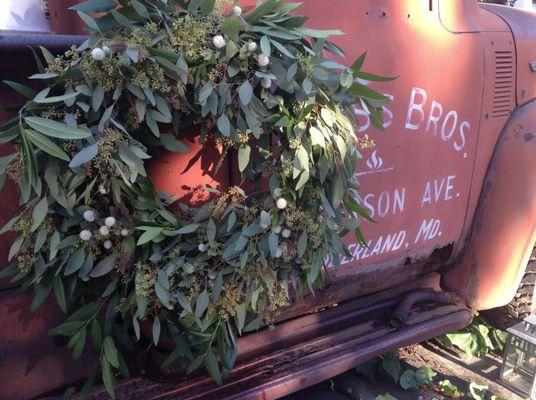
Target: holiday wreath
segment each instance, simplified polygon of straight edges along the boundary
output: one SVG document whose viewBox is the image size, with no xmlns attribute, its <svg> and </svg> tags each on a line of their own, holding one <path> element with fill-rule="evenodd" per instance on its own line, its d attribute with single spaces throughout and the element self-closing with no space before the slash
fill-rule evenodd
<svg viewBox="0 0 536 400">
<path fill-rule="evenodd" d="M 52 293 L 68 319 L 49 333 L 66 336 L 76 358 L 80 356 L 89 338 L 99 355 L 99 365 L 84 387 L 86 394 L 99 373 L 112 396 L 116 373 L 129 375 L 122 351 L 132 349 L 133 341 L 156 347 L 164 334 L 177 345 L 163 364 L 167 366 L 180 359 L 189 360 L 188 373 L 203 365 L 219 384 L 232 367 L 236 356 L 237 336 L 271 323 L 290 298 L 322 286 L 324 261 L 328 256 L 335 265 L 346 250 L 341 238 L 351 230 L 362 241 L 359 222 L 368 215 L 350 191 L 359 189 L 352 180 L 359 157 L 358 148 L 371 145 L 369 139 L 355 136 L 354 105 L 368 111 L 376 127 L 382 128 L 381 108 L 388 100 L 362 82 L 387 79 L 361 71 L 364 55 L 348 68 L 324 55 L 324 50 L 342 57 L 342 50 L 325 38 L 339 31 L 321 31 L 303 27 L 306 18 L 296 13 L 297 3 L 269 0 L 243 15 L 240 7 L 213 0 L 91 0 L 75 7 L 91 35 L 87 41 L 56 58 L 42 48 L 46 66 L 30 78 L 42 80 L 45 88 L 39 92 L 18 83 L 5 82 L 28 99 L 15 118 L 5 123 L 0 134 L 1 143 L 15 143 L 16 153 L 0 159 L 0 172 L 19 184 L 22 211 L 1 230 L 18 234 L 8 254 L 13 264 L 1 274 L 35 290 L 33 311 Z M 163 151 L 187 152 L 182 133 L 193 129 L 199 132 L 201 143 L 214 143 L 235 161 L 245 183 L 218 194 L 201 207 L 174 203 L 174 199 L 156 191 L 143 164 Z"/>
</svg>

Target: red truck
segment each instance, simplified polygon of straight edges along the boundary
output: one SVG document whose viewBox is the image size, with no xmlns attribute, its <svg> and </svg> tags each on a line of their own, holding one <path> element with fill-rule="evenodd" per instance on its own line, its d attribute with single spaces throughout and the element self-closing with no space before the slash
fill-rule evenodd
<svg viewBox="0 0 536 400">
<path fill-rule="evenodd" d="M 359 196 L 376 223 L 366 223 L 363 227 L 368 246 L 362 247 L 348 238 L 351 257 L 343 257 L 341 268 L 333 269 L 328 286 L 322 291 L 299 300 L 283 312 L 275 326 L 240 338 L 237 365 L 222 387 L 203 374 L 186 377 L 180 372 L 164 374 L 150 362 L 158 359 L 158 353 L 144 354 L 135 362 L 141 363 L 140 375 L 118 382 L 117 398 L 130 399 L 275 399 L 328 379 L 384 352 L 425 340 L 468 325 L 476 310 L 496 309 L 492 314 L 506 324 L 531 312 L 536 273 L 530 262 L 536 236 L 536 172 L 532 164 L 536 156 L 536 14 L 507 7 L 479 3 L 475 0 L 333 0 L 305 0 L 301 11 L 311 17 L 309 25 L 321 28 L 337 28 L 347 33 L 334 40 L 347 54 L 347 62 L 367 50 L 367 68 L 386 76 L 398 76 L 396 80 L 376 87 L 393 101 L 384 108 L 384 133 L 374 129 L 365 112 L 355 108 L 360 121 L 359 131 L 375 141 L 376 147 L 363 152 L 362 168 L 354 174 L 362 189 Z M 24 399 L 49 395 L 54 396 L 89 373 L 93 355 L 87 353 L 75 366 L 68 351 L 45 333 L 62 318 L 51 301 L 37 316 L 26 312 L 33 296 L 19 293 L 8 281 L 0 282 L 0 399 Z M 79 39 L 75 36 L 0 33 L 0 52 L 3 56 L 2 79 L 20 81 L 32 71 L 32 57 L 25 45 L 44 44 L 57 52 Z M 198 178 L 199 170 L 182 173 L 180 169 L 158 168 L 153 173 L 155 182 L 188 182 Z M 17 209 L 17 194 L 9 183 L 2 193 L 1 223 L 7 221 Z M 3 104 L 14 104 L 13 94 L 4 90 L 0 97 Z M 90 398 L 107 398 L 106 389 L 97 388 Z M 3 266 L 10 243 L 0 243 Z M 253 5 L 254 1 L 242 1 L 242 7 Z"/>
</svg>

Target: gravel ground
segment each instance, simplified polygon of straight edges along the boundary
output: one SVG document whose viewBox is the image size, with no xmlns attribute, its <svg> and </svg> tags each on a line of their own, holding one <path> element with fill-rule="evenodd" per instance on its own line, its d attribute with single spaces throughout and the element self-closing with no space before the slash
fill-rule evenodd
<svg viewBox="0 0 536 400">
<path fill-rule="evenodd" d="M 481 385 L 488 386 L 487 399 L 493 394 L 497 395 L 503 400 L 523 400 L 522 398 L 499 384 L 499 378 L 501 358 L 493 353 L 481 358 L 474 357 L 470 359 L 455 349 L 446 349 L 432 342 L 411 346 L 400 350 L 400 359 L 409 367 L 416 369 L 429 364 L 438 375 L 433 379 L 436 383 L 447 378 L 463 392 L 468 392 L 469 383 L 474 382 Z M 431 390 L 403 390 L 388 378 L 380 376 L 376 381 L 372 381 L 360 374 L 356 370 L 352 370 L 336 377 L 331 380 L 294 394 L 285 398 L 285 400 L 373 400 L 379 395 L 388 393 L 400 400 L 424 400 L 443 399 L 441 395 Z"/>
</svg>

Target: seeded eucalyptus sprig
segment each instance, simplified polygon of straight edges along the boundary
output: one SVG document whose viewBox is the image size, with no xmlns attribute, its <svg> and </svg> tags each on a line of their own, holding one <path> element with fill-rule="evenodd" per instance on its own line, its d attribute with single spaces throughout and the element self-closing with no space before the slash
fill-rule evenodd
<svg viewBox="0 0 536 400">
<path fill-rule="evenodd" d="M 68 337 L 76 359 L 81 355 L 89 339 L 99 355 L 99 365 L 82 390 L 85 396 L 99 373 L 112 396 L 117 373 L 128 377 L 128 368 L 123 355 L 137 342 L 144 347 L 161 346 L 163 336 L 176 343 L 162 367 L 166 368 L 178 360 L 189 361 L 188 374 L 202 365 L 219 384 L 235 363 L 238 336 L 274 322 L 280 309 L 296 297 L 323 284 L 324 261 L 328 255 L 336 266 L 347 250 L 340 237 L 351 231 L 362 241 L 359 221 L 369 216 L 351 192 L 358 189 L 352 180 L 359 157 L 358 148 L 374 145 L 368 139 L 355 136 L 354 105 L 369 111 L 373 124 L 381 129 L 385 97 L 357 80 L 385 81 L 389 79 L 363 72 L 364 54 L 349 68 L 327 57 L 326 52 L 341 56 L 343 51 L 326 38 L 340 31 L 321 31 L 303 27 L 306 18 L 295 12 L 300 4 L 270 0 L 247 12 L 218 0 L 90 0 L 75 7 L 91 35 L 86 42 L 58 57 L 41 48 L 45 64 L 37 57 L 38 73 L 29 78 L 43 82 L 40 92 L 11 81 L 6 84 L 29 99 L 17 116 L 2 126 L 0 142 L 16 144 L 16 153 L 0 159 L 1 181 L 8 177 L 19 184 L 22 209 L 0 232 L 12 231 L 18 235 L 8 254 L 13 263 L 1 276 L 14 275 L 13 280 L 35 290 L 34 311 L 53 293 L 59 306 L 69 317 L 49 333 Z M 144 166 L 148 159 L 157 159 L 162 151 L 189 152 L 183 137 L 194 129 L 204 144 L 223 148 L 244 180 L 223 194 L 212 189 L 214 199 L 201 206 L 173 203 L 173 197 L 157 192 Z"/>
</svg>

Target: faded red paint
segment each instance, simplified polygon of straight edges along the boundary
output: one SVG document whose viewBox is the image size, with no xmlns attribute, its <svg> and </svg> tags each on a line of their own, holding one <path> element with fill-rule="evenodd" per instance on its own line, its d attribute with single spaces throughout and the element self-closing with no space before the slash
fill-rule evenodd
<svg viewBox="0 0 536 400">
<path fill-rule="evenodd" d="M 357 249 L 351 237 L 346 239 L 359 259 L 346 260 L 327 290 L 297 302 L 282 314 L 281 319 L 293 318 L 348 299 L 360 297 L 358 306 L 374 314 L 380 295 L 394 296 L 392 291 L 384 291 L 363 299 L 364 294 L 390 289 L 403 282 L 419 282 L 420 277 L 460 257 L 462 262 L 448 272 L 443 282 L 463 294 L 471 306 L 485 308 L 506 303 L 518 283 L 527 251 L 534 241 L 534 173 L 525 167 L 533 163 L 536 107 L 532 104 L 517 111 L 501 141 L 485 184 L 488 165 L 504 125 L 516 107 L 536 97 L 536 73 L 528 69 L 528 63 L 536 60 L 536 25 L 527 14 L 501 7 L 479 8 L 473 0 L 336 0 L 330 9 L 323 0 L 306 0 L 302 12 L 311 16 L 310 27 L 341 28 L 348 34 L 334 39 L 347 51 L 347 64 L 368 49 L 367 70 L 385 75 L 399 76 L 394 82 L 377 84 L 376 88 L 393 97 L 393 102 L 385 108 L 386 133 L 369 129 L 363 115 L 361 129 L 377 142 L 375 149 L 363 151 L 363 160 L 357 177 L 362 187 L 361 195 L 377 218 L 378 224 L 364 223 L 365 236 L 372 242 L 369 251 Z M 57 349 L 45 333 L 53 324 L 58 314 L 53 306 L 46 306 L 40 315 L 19 314 L 32 295 L 27 294 L 18 303 L 1 300 L 11 308 L 1 314 L 5 319 L 2 351 L 13 345 L 19 350 L 0 360 L 1 381 L 12 383 L 8 398 L 16 398 L 17 387 L 27 390 L 18 397 L 23 398 L 76 378 L 68 355 L 57 356 Z M 390 332 L 385 328 L 379 333 L 388 335 L 358 345 L 350 351 L 346 345 L 332 359 L 313 358 L 314 363 L 307 366 L 294 359 L 291 370 L 278 369 L 281 385 L 273 381 L 274 362 L 291 360 L 284 355 L 269 359 L 257 377 L 250 374 L 252 364 L 245 364 L 236 376 L 240 378 L 236 384 L 257 385 L 250 393 L 268 398 L 286 393 L 326 378 L 336 372 L 335 363 L 341 370 L 395 345 L 408 344 L 466 323 L 471 315 L 446 306 L 439 317 L 420 326 L 420 332 Z M 219 182 L 224 189 L 229 180 L 225 166 L 217 176 L 211 168 L 219 155 L 215 154 L 194 161 L 193 167 L 185 168 L 191 155 L 164 154 L 149 169 L 157 187 L 187 199 L 188 187 Z M 0 53 L 18 64 L 2 66 L 2 79 L 21 80 L 31 74 L 32 58 L 28 54 L 4 52 L 0 41 Z M 269 341 L 264 346 L 287 346 L 276 338 L 288 334 L 289 324 L 243 340 L 245 354 L 257 345 L 255 340 Z M 17 194 L 12 185 L 2 190 L 3 206 L 0 215 L 0 225 L 17 211 Z M 324 330 L 323 313 L 304 317 L 318 325 L 309 328 L 308 334 L 335 334 Z M 0 269 L 5 267 L 9 241 L 0 242 Z M 454 117 L 451 113 L 442 138 L 441 130 L 446 114 L 456 111 L 458 121 L 450 138 Z M 169 395 L 169 387 L 154 385 L 153 397 Z M 441 103 L 442 113 L 436 135 L 430 115 L 439 113 Z M 11 93 L 5 90 L 0 95 L 1 104 L 13 103 Z M 419 233 L 424 221 L 429 229 L 425 239 Z M 253 6 L 257 0 L 240 1 L 240 6 Z M 193 154 L 202 149 L 197 143 L 191 143 Z M 0 151 L 6 155 L 11 149 L 3 145 Z M 388 314 L 377 312 L 376 318 L 385 318 Z M 207 384 L 202 378 L 191 385 Z M 144 386 L 139 392 L 151 397 Z M 0 285 L 5 290 L 10 284 L 4 281 Z M 472 231 L 466 253 L 465 242 Z"/>
<path fill-rule="evenodd" d="M 445 286 L 461 291 L 469 305 L 475 309 L 490 309 L 510 302 L 518 287 L 536 240 L 536 170 L 533 165 L 536 155 L 536 100 L 517 110 L 502 135 L 494 154 L 482 192 L 471 236 L 461 262 L 444 274 Z"/>
<path fill-rule="evenodd" d="M 226 157 L 222 157 L 222 147 L 215 145 L 209 138 L 205 144 L 199 143 L 200 138 L 194 129 L 189 133 L 180 135 L 179 139 L 190 149 L 184 153 L 164 151 L 158 156 L 148 162 L 147 169 L 156 190 L 164 193 L 171 197 L 175 197 L 177 201 L 197 205 L 209 200 L 212 196 L 204 187 L 209 187 L 219 190 L 225 190 L 228 186 L 228 162 Z"/>
<path fill-rule="evenodd" d="M 470 226 L 472 218 L 470 204 L 473 188 L 478 197 L 481 182 L 473 180 L 475 164 L 480 158 L 489 158 L 495 142 L 491 130 L 497 136 L 508 117 L 508 112 L 495 117 L 486 130 L 480 131 L 481 120 L 492 111 L 489 99 L 493 97 L 493 80 L 488 79 L 490 54 L 483 51 L 492 39 L 487 36 L 487 31 L 494 32 L 497 47 L 502 51 L 514 51 L 512 38 L 507 25 L 493 14 L 479 8 L 476 2 L 456 0 L 428 2 L 418 0 L 398 1 L 384 0 L 360 2 L 342 0 L 337 2 L 338 13 L 326 14 L 321 0 L 309 0 L 303 5 L 305 14 L 311 16 L 309 25 L 322 28 L 337 27 L 347 34 L 333 39 L 346 51 L 348 64 L 364 51 L 369 51 L 365 69 L 389 76 L 399 76 L 394 82 L 376 84 L 376 88 L 393 97 L 385 112 L 386 132 L 379 132 L 368 126 L 366 117 L 362 116 L 362 134 L 368 133 L 376 142 L 376 148 L 363 151 L 363 161 L 357 175 L 362 188 L 360 195 L 377 220 L 378 224 L 364 223 L 363 227 L 370 244 L 370 249 L 359 249 L 350 236 L 347 240 L 358 260 L 343 259 L 344 266 L 335 273 L 344 277 L 366 271 L 387 269 L 405 259 L 425 259 L 436 249 L 451 245 L 463 248 L 464 228 Z M 478 141 L 490 142 L 486 155 L 478 154 Z M 506 105 L 508 111 L 515 108 L 513 91 Z M 439 114 L 443 114 L 436 125 L 433 118 Z M 484 163 L 479 163 L 481 169 L 485 168 Z"/>
<path fill-rule="evenodd" d="M 81 0 L 47 0 L 50 17 L 51 30 L 55 33 L 60 34 L 85 34 L 83 21 L 78 16 L 75 10 L 69 10 L 69 7 L 84 2 Z"/>
</svg>

